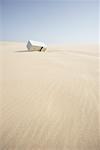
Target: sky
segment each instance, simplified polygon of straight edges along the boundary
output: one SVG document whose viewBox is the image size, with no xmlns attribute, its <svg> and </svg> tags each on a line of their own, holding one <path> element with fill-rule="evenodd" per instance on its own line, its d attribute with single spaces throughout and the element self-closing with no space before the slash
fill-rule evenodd
<svg viewBox="0 0 100 150">
<path fill-rule="evenodd" d="M 82 42 L 89 43 L 93 43 L 98 42 L 99 34 L 98 36 L 99 26 L 99 0 L 0 0 L 0 40 L 11 41 L 26 41 L 30 39 L 32 40 L 43 41 L 47 43 L 84 43 Z"/>
</svg>

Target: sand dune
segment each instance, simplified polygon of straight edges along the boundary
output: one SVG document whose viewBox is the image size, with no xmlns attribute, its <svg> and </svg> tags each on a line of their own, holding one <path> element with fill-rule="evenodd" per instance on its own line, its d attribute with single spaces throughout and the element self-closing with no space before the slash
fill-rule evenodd
<svg viewBox="0 0 100 150">
<path fill-rule="evenodd" d="M 27 52 L 26 48 L 25 43 L 9 42 L 0 42 L 0 55 L 1 57 L 0 62 L 1 66 L 0 67 L 0 87 L 1 99 L 0 103 L 1 119 L 0 134 L 1 132 L 0 145 L 2 150 L 99 150 L 100 148 L 99 116 L 99 97 L 98 93 L 99 85 L 99 67 L 98 46 L 93 45 L 83 46 L 73 46 L 69 45 L 59 46 L 49 46 L 48 51 L 44 53 L 45 52 Z"/>
</svg>

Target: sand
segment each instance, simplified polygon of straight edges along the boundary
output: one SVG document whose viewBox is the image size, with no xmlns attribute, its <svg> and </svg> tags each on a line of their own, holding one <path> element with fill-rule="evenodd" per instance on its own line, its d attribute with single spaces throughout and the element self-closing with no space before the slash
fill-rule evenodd
<svg viewBox="0 0 100 150">
<path fill-rule="evenodd" d="M 99 65 L 98 46 L 94 45 L 86 45 L 78 44 L 80 45 L 67 44 L 62 46 L 60 45 L 57 46 L 53 45 L 48 46 L 47 52 L 27 52 L 26 43 L 10 42 L 0 42 L 0 94 L 1 98 L 0 103 L 0 135 L 0 144 L 1 150 L 100 150 L 99 109 L 99 97 L 98 93 L 99 87 Z"/>
</svg>

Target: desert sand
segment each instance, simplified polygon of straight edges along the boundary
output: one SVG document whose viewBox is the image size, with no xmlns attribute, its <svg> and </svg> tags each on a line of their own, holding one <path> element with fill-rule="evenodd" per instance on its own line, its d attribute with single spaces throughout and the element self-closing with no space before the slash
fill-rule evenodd
<svg viewBox="0 0 100 150">
<path fill-rule="evenodd" d="M 10 42 L 0 42 L 0 94 L 1 98 L 0 103 L 0 144 L 1 150 L 99 150 L 100 148 L 99 116 L 99 73 L 99 61 L 98 46 L 94 45 L 84 45 L 80 44 L 76 45 L 70 44 L 62 45 L 49 45 L 47 52 L 27 52 L 26 43 Z"/>
</svg>

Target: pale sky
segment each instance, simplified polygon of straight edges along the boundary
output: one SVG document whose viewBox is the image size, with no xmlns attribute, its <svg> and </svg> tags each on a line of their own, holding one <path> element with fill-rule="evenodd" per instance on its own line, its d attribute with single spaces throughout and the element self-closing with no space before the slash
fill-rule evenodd
<svg viewBox="0 0 100 150">
<path fill-rule="evenodd" d="M 47 43 L 70 43 L 81 42 L 93 43 L 98 42 L 99 34 L 98 36 L 99 24 L 99 1 L 97 0 L 0 0 L 0 40 L 13 41 L 27 41 L 28 39 L 40 41 L 43 41 Z"/>
</svg>

